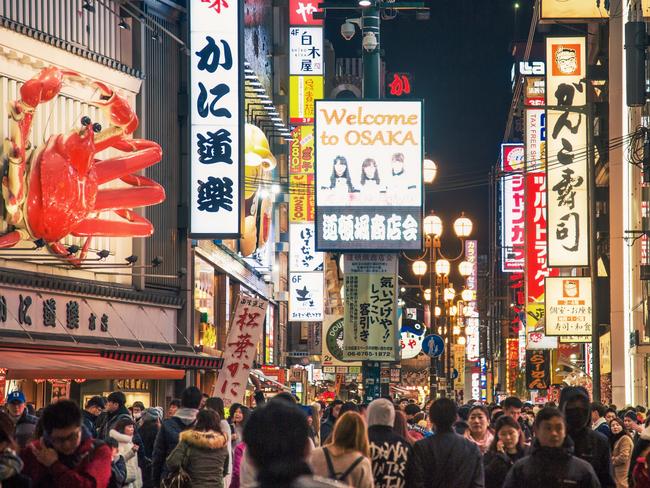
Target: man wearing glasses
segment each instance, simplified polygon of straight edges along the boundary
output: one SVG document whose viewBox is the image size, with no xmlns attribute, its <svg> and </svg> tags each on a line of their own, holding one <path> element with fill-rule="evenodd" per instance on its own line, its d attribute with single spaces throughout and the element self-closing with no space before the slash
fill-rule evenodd
<svg viewBox="0 0 650 488">
<path fill-rule="evenodd" d="M 22 474 L 32 479 L 33 486 L 60 488 L 68 487 L 83 488 L 106 488 L 110 480 L 112 455 L 110 447 L 104 443 L 93 439 L 86 429 L 82 429 L 82 412 L 76 403 L 68 400 L 61 400 L 50 405 L 43 411 L 41 419 L 43 434 L 41 438 L 30 443 L 21 453 L 24 464 Z"/>
</svg>

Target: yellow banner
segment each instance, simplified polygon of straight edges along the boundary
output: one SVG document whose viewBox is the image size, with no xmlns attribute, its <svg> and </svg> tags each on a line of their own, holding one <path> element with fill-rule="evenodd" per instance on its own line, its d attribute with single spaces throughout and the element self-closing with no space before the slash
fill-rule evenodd
<svg viewBox="0 0 650 488">
<path fill-rule="evenodd" d="M 290 76 L 289 116 L 291 124 L 313 124 L 314 120 L 315 108 L 314 100 L 323 98 L 324 82 L 323 76 Z"/>
<path fill-rule="evenodd" d="M 453 352 L 453 359 L 454 367 L 458 373 L 458 377 L 454 381 L 454 389 L 460 391 L 464 390 L 465 382 L 465 345 L 455 344 L 452 346 Z"/>
<path fill-rule="evenodd" d="M 294 128 L 292 132 L 292 138 L 290 146 L 289 170 L 290 174 L 302 174 L 300 173 L 310 174 L 314 173 L 314 125 L 302 125 Z"/>
<path fill-rule="evenodd" d="M 314 175 L 313 174 L 293 174 L 289 176 L 290 189 L 289 222 L 313 222 L 315 219 L 315 200 L 313 187 L 314 183 Z"/>
</svg>

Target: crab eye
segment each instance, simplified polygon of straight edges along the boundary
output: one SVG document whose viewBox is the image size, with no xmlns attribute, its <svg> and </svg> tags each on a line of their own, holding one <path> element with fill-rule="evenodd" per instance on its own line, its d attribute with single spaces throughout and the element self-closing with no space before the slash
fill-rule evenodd
<svg viewBox="0 0 650 488">
<path fill-rule="evenodd" d="M 101 131 L 102 129 L 101 125 L 98 123 L 94 123 L 92 127 L 94 132 L 97 133 Z"/>
<path fill-rule="evenodd" d="M 83 116 L 81 119 L 81 122 L 82 126 L 87 126 L 91 123 L 91 119 L 87 116 Z"/>
</svg>

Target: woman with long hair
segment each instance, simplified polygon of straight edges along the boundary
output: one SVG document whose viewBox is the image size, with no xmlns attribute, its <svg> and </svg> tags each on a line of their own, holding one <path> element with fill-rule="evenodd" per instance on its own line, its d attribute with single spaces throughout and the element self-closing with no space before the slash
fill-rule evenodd
<svg viewBox="0 0 650 488">
<path fill-rule="evenodd" d="M 127 474 L 124 486 L 131 488 L 141 488 L 143 485 L 142 474 L 139 465 L 137 455 L 140 446 L 133 442 L 135 431 L 135 422 L 130 418 L 125 418 L 117 421 L 114 426 L 109 432 L 110 437 L 116 439 L 119 444 L 119 453 L 125 460 L 127 470 Z"/>
<path fill-rule="evenodd" d="M 231 426 L 232 438 L 231 442 L 233 451 L 242 441 L 243 426 L 249 414 L 250 410 L 246 407 L 238 403 L 234 403 L 230 408 L 228 420 Z"/>
<path fill-rule="evenodd" d="M 323 187 L 323 189 L 331 190 L 342 194 L 355 193 L 359 191 L 353 186 L 347 159 L 342 156 L 337 156 L 333 162 L 332 172 L 330 178 L 330 187 Z"/>
<path fill-rule="evenodd" d="M 526 451 L 524 441 L 524 435 L 518 422 L 511 417 L 505 415 L 498 418 L 495 427 L 495 435 L 484 458 L 485 488 L 501 488 L 510 469 L 514 463 L 526 455 Z"/>
<path fill-rule="evenodd" d="M 479 404 L 475 404 L 470 409 L 468 413 L 468 428 L 465 432 L 464 437 L 475 443 L 479 448 L 482 454 L 486 453 L 494 438 L 494 436 L 489 426 L 489 413 L 486 407 Z"/>
<path fill-rule="evenodd" d="M 189 474 L 192 488 L 224 488 L 224 475 L 228 453 L 226 436 L 221 432 L 220 422 L 221 420 L 216 412 L 209 408 L 201 410 L 197 415 L 196 422 L 192 428 L 181 432 L 179 436 L 179 443 L 166 459 L 167 465 L 171 471 L 182 467 Z"/>
<path fill-rule="evenodd" d="M 358 488 L 374 488 L 374 483 L 366 424 L 361 415 L 352 411 L 348 411 L 339 418 L 332 433 L 331 442 L 323 447 L 315 449 L 312 454 L 310 464 L 315 474 L 330 479 L 342 482 Z"/>
<path fill-rule="evenodd" d="M 377 193 L 383 190 L 380 186 L 381 181 L 379 175 L 378 167 L 376 162 L 373 158 L 368 158 L 363 161 L 361 169 L 360 187 L 360 191 L 364 193 Z"/>
<path fill-rule="evenodd" d="M 626 432 L 623 420 L 618 417 L 615 417 L 610 420 L 609 425 L 611 431 L 611 435 L 609 439 L 611 451 L 611 459 L 613 470 L 614 478 L 617 488 L 628 488 L 628 475 L 633 447 L 633 442 L 631 436 Z"/>
<path fill-rule="evenodd" d="M 211 397 L 206 400 L 205 407 L 214 410 L 220 418 L 220 425 L 221 433 L 227 438 L 228 460 L 228 465 L 226 471 L 226 475 L 224 483 L 227 487 L 230 481 L 229 479 L 233 472 L 233 466 L 234 456 L 232 446 L 232 434 L 230 425 L 225 417 L 225 406 L 222 398 L 218 397 Z"/>
<path fill-rule="evenodd" d="M 393 432 L 399 435 L 405 439 L 412 446 L 417 440 L 413 437 L 408 429 L 408 425 L 406 417 L 402 410 L 396 409 L 395 412 L 395 418 L 393 428 Z"/>
</svg>

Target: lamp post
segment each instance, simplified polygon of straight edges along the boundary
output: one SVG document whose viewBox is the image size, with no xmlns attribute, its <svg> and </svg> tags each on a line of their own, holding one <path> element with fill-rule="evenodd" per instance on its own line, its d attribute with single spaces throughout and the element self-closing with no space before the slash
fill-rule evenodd
<svg viewBox="0 0 650 488">
<path fill-rule="evenodd" d="M 440 237 L 443 231 L 443 222 L 438 216 L 432 214 L 426 217 L 423 222 L 425 245 L 425 253 L 414 259 L 406 256 L 412 263 L 412 272 L 419 280 L 422 289 L 422 280 L 428 272 L 428 287 L 423 289 L 424 297 L 429 303 L 430 333 L 437 333 L 438 318 L 444 317 L 447 343 L 445 354 L 447 390 L 449 396 L 453 395 L 453 381 L 452 377 L 451 346 L 453 342 L 453 333 L 451 307 L 457 293 L 449 281 L 449 276 L 451 269 L 451 263 L 461 260 L 465 253 L 465 241 L 472 231 L 472 221 L 462 214 L 453 224 L 454 231 L 461 243 L 461 252 L 453 258 L 446 257 L 442 251 Z M 432 398 L 436 389 L 436 359 L 431 357 L 430 370 L 430 394 Z M 472 266 L 469 262 L 462 260 L 459 264 L 459 273 L 464 279 L 472 273 Z"/>
</svg>

